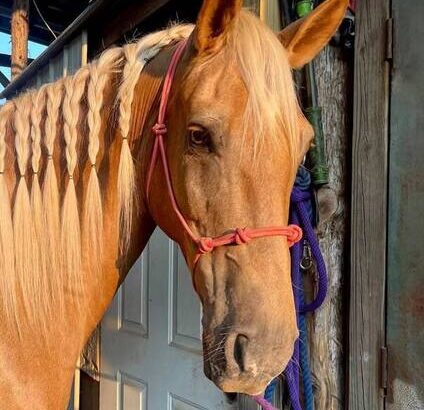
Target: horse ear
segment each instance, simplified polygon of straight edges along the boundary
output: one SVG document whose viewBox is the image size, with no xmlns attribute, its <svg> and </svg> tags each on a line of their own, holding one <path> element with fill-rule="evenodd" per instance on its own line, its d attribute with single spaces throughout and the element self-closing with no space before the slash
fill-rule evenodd
<svg viewBox="0 0 424 410">
<path fill-rule="evenodd" d="M 221 44 L 232 22 L 242 8 L 242 0 L 204 0 L 197 22 L 195 36 L 195 44 L 199 53 L 207 52 L 211 52 L 217 49 Z"/>
<path fill-rule="evenodd" d="M 289 25 L 278 34 L 279 39 L 288 52 L 289 61 L 292 68 L 300 68 L 312 60 L 329 41 L 336 31 L 344 16 L 349 2 L 349 0 L 327 0 L 306 16 Z"/>
</svg>

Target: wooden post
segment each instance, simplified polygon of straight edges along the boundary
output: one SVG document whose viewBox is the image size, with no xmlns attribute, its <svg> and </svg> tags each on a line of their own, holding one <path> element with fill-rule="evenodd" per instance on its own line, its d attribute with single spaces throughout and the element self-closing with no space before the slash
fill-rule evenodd
<svg viewBox="0 0 424 410">
<path fill-rule="evenodd" d="M 355 53 L 353 135 L 352 139 L 352 179 L 351 228 L 349 336 L 347 398 L 348 410 L 382 410 L 384 406 L 382 395 L 383 391 L 380 380 L 381 372 L 382 347 L 385 343 L 385 290 L 386 272 L 388 149 L 389 65 L 387 61 L 387 21 L 390 15 L 390 0 L 360 0 L 356 12 L 357 19 Z"/>
<path fill-rule="evenodd" d="M 318 93 L 318 102 L 322 109 L 322 119 L 329 170 L 329 185 L 318 190 L 318 200 L 321 220 L 317 231 L 321 248 L 329 276 L 327 299 L 321 308 L 316 311 L 309 325 L 310 337 L 310 357 L 315 389 L 315 410 L 339 410 L 344 408 L 344 384 L 343 371 L 344 365 L 343 348 L 344 302 L 343 287 L 347 279 L 345 258 L 348 218 L 348 168 L 349 142 L 351 134 L 351 105 L 350 101 L 353 71 L 350 62 L 343 57 L 343 51 L 340 47 L 327 46 L 314 61 Z"/>
<path fill-rule="evenodd" d="M 12 43 L 11 66 L 11 72 L 12 80 L 16 78 L 25 68 L 28 62 L 28 48 L 29 26 L 29 0 L 14 0 L 13 4 L 11 22 L 11 37 Z"/>
</svg>

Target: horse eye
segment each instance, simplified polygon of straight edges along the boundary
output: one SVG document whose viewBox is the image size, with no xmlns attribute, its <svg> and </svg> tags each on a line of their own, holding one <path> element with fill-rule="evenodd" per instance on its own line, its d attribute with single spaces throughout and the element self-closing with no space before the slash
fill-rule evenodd
<svg viewBox="0 0 424 410">
<path fill-rule="evenodd" d="M 210 135 L 207 129 L 200 127 L 195 127 L 188 129 L 189 135 L 189 141 L 191 145 L 200 147 L 203 146 L 209 146 L 210 144 Z"/>
</svg>

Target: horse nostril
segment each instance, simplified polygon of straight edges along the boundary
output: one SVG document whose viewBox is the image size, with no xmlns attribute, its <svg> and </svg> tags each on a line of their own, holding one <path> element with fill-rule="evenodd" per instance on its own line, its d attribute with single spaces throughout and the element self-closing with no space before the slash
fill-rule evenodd
<svg viewBox="0 0 424 410">
<path fill-rule="evenodd" d="M 241 372 L 245 372 L 245 358 L 248 341 L 248 339 L 245 335 L 241 334 L 238 334 L 235 340 L 234 347 L 234 358 L 239 367 Z"/>
</svg>

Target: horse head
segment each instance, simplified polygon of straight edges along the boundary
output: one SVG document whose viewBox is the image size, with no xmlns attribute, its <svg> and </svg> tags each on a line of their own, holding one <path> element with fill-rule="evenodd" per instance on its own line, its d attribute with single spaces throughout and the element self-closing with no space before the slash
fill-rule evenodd
<svg viewBox="0 0 424 410">
<path fill-rule="evenodd" d="M 281 236 L 260 237 L 253 240 L 244 228 L 252 228 L 287 225 L 291 190 L 297 169 L 311 142 L 313 131 L 299 107 L 291 71 L 308 63 L 326 45 L 344 16 L 347 0 L 327 0 L 307 17 L 292 24 L 276 35 L 252 14 L 241 9 L 241 0 L 205 0 L 195 27 L 177 69 L 170 93 L 166 116 L 167 135 L 163 135 L 170 180 L 178 209 L 193 235 L 188 235 L 174 209 L 166 184 L 166 171 L 156 163 L 152 173 L 147 206 L 154 220 L 168 235 L 179 243 L 191 271 L 193 284 L 203 306 L 204 373 L 224 391 L 254 394 L 263 391 L 268 382 L 285 368 L 291 356 L 298 333 L 290 274 L 289 240 Z M 235 232 L 237 246 L 214 247 L 207 239 Z M 200 244 L 192 238 L 204 238 Z"/>
</svg>

